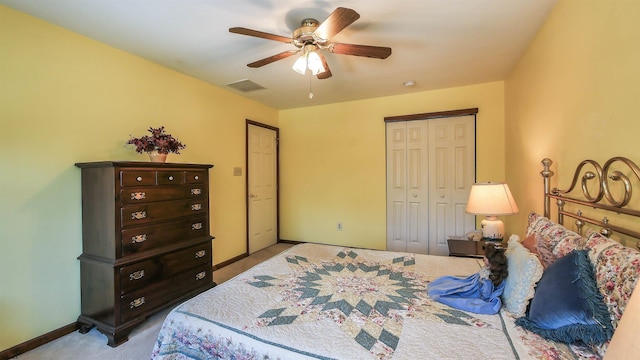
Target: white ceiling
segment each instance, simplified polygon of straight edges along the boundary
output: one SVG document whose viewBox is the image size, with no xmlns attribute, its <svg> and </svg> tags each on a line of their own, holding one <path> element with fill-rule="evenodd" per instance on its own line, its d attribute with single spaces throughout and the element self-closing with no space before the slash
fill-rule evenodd
<svg viewBox="0 0 640 360">
<path fill-rule="evenodd" d="M 558 0 L 346 0 L 333 1 L 313 0 L 0 0 L 0 3 L 94 39 L 278 109 L 301 107 L 503 80 L 517 62 Z M 338 6 L 355 9 L 361 18 L 335 36 L 332 41 L 347 43 L 391 47 L 392 55 L 384 60 L 324 53 L 333 75 L 330 79 L 321 80 L 296 73 L 290 69 L 296 57 L 290 57 L 259 68 L 249 68 L 245 64 L 291 49 L 296 49 L 293 45 L 227 32 L 230 27 L 243 27 L 288 37 L 304 18 L 315 18 L 321 22 Z M 247 78 L 267 89 L 248 92 L 241 92 L 224 85 Z M 403 86 L 406 80 L 414 80 L 417 84 L 410 89 Z M 310 83 L 313 89 L 314 99 L 308 97 Z"/>
</svg>

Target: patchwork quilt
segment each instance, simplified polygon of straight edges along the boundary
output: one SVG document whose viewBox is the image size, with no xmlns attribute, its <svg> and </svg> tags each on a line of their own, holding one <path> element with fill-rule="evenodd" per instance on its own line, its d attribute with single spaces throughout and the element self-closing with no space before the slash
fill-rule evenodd
<svg viewBox="0 0 640 360">
<path fill-rule="evenodd" d="M 436 256 L 359 249 L 313 244 L 297 245 L 226 282 L 179 305 L 166 317 L 151 356 L 155 359 L 465 359 L 598 358 L 587 349 L 549 342 L 514 325 L 514 321 L 505 311 L 495 315 L 482 315 L 457 310 L 431 300 L 426 293 L 426 286 L 431 280 L 444 275 L 468 276 L 478 271 L 482 265 L 479 259 Z"/>
</svg>

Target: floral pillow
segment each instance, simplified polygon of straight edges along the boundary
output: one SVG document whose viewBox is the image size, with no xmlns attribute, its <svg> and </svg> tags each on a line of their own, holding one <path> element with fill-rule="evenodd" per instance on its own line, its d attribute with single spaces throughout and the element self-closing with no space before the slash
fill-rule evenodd
<svg viewBox="0 0 640 360">
<path fill-rule="evenodd" d="M 540 222 L 546 222 L 549 220 L 548 219 L 534 212 L 531 212 L 528 217 L 528 223 L 526 231 L 526 235 L 528 236 L 534 233 L 540 229 L 538 228 L 544 227 L 542 226 L 546 225 Z"/>
<path fill-rule="evenodd" d="M 586 240 L 585 238 L 568 230 L 562 235 L 564 235 L 561 239 L 555 246 L 552 251 L 556 258 L 560 258 L 567 255 L 575 250 L 584 250 L 585 246 Z"/>
<path fill-rule="evenodd" d="M 542 236 L 537 233 L 533 235 L 536 237 L 537 244 L 536 245 L 536 250 L 539 255 L 539 258 L 542 264 L 545 269 L 551 265 L 558 258 L 553 254 L 552 250 L 547 247 L 547 243 L 542 239 Z"/>
<path fill-rule="evenodd" d="M 614 244 L 618 242 L 612 240 L 601 234 L 592 230 L 593 229 L 587 229 L 586 234 L 587 241 L 585 243 L 585 249 L 591 249 L 601 244 L 608 243 Z"/>
<path fill-rule="evenodd" d="M 585 248 L 586 239 L 573 231 L 567 229 L 563 226 L 553 222 L 547 218 L 533 212 L 529 214 L 527 230 L 527 235 L 535 234 L 539 235 L 538 241 L 539 245 L 538 252 L 543 251 L 552 252 L 545 260 L 541 259 L 546 266 L 558 259 L 570 253 L 574 250 L 581 250 Z"/>
<path fill-rule="evenodd" d="M 632 293 L 640 277 L 640 252 L 631 248 L 622 245 L 610 239 L 605 242 L 601 242 L 600 235 L 596 233 L 592 233 L 589 240 L 593 243 L 600 242 L 589 251 L 589 257 L 594 267 L 597 287 L 604 298 L 604 301 L 608 309 L 614 329 L 616 328 Z"/>
<path fill-rule="evenodd" d="M 524 315 L 530 300 L 534 297 L 536 284 L 542 276 L 544 269 L 537 256 L 529 251 L 520 242 L 520 238 L 516 235 L 512 235 L 509 240 L 507 249 L 505 253 L 507 259 L 508 271 L 508 275 L 505 281 L 505 287 L 502 296 L 502 301 L 506 310 L 516 317 L 520 317 Z"/>
</svg>

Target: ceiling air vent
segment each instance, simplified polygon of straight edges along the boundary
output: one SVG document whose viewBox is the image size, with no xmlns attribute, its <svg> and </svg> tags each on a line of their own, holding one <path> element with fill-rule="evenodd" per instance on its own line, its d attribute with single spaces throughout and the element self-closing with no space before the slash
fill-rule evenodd
<svg viewBox="0 0 640 360">
<path fill-rule="evenodd" d="M 240 91 L 244 92 L 248 92 L 258 90 L 264 89 L 266 88 L 258 84 L 247 79 L 243 79 L 237 81 L 225 84 L 225 85 Z"/>
</svg>

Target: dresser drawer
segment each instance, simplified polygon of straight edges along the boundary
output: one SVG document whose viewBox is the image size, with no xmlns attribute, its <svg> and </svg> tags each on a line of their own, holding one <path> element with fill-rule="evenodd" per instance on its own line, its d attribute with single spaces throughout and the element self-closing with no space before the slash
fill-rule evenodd
<svg viewBox="0 0 640 360">
<path fill-rule="evenodd" d="M 156 172 L 149 170 L 128 170 L 126 171 L 121 171 L 120 176 L 121 186 L 148 186 L 155 185 L 156 181 Z"/>
<path fill-rule="evenodd" d="M 154 225 L 149 225 L 125 229 L 121 231 L 121 256 L 147 251 L 195 238 L 200 237 L 209 236 L 208 221 L 207 216 L 202 215 L 183 219 Z"/>
<path fill-rule="evenodd" d="M 212 282 L 212 265 L 210 263 L 194 268 L 174 277 L 158 282 L 139 290 L 137 290 L 121 297 L 120 306 L 120 321 L 125 322 L 140 316 L 181 296 L 188 292 L 204 285 Z"/>
<path fill-rule="evenodd" d="M 208 188 L 204 186 L 198 186 L 197 184 L 193 184 L 193 186 L 182 186 L 178 187 L 168 186 L 146 187 L 138 187 L 122 189 L 120 192 L 121 196 L 121 201 L 123 205 L 160 201 L 184 199 L 203 197 L 207 198 Z"/>
<path fill-rule="evenodd" d="M 160 171 L 157 171 L 156 179 L 158 185 L 182 185 L 184 182 L 184 172 L 179 170 L 164 170 Z"/>
<path fill-rule="evenodd" d="M 207 183 L 208 171 L 204 171 L 196 170 L 194 171 L 185 171 L 185 183 L 190 184 L 203 184 Z"/>
<path fill-rule="evenodd" d="M 200 198 L 202 199 L 171 201 L 167 201 L 134 205 L 128 205 L 121 208 L 121 223 L 123 227 L 143 225 L 144 224 L 186 216 L 193 215 L 206 214 L 208 209 L 208 198 Z"/>
<path fill-rule="evenodd" d="M 125 294 L 137 289 L 145 287 L 153 283 L 165 280 L 189 269 L 203 264 L 210 263 L 211 259 L 211 242 L 206 242 L 189 248 L 134 264 L 125 266 L 120 269 L 120 274 L 121 294 Z"/>
</svg>

